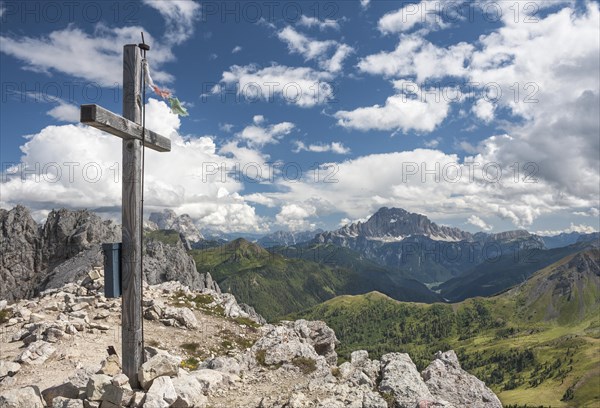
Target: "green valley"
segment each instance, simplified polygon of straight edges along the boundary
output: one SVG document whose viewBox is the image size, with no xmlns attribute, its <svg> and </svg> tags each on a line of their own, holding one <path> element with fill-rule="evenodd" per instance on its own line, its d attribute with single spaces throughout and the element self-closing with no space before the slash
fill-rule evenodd
<svg viewBox="0 0 600 408">
<path fill-rule="evenodd" d="M 375 357 L 391 351 L 408 352 L 421 370 L 437 350 L 455 349 L 464 368 L 483 380 L 496 391 L 505 405 L 568 407 L 596 407 L 600 402 L 600 317 L 597 310 L 600 305 L 600 250 L 592 249 L 568 256 L 536 273 L 525 283 L 494 297 L 469 299 L 457 304 L 423 304 L 398 302 L 378 292 L 357 296 L 341 296 L 290 317 L 323 320 L 335 330 L 341 342 L 340 355 L 346 358 L 351 350 L 366 349 Z"/>
<path fill-rule="evenodd" d="M 234 294 L 239 301 L 249 304 L 268 320 L 272 320 L 290 313 L 297 312 L 343 294 L 363 294 L 375 290 L 383 292 L 396 299 L 410 301 L 432 302 L 440 300 L 439 296 L 432 292 L 424 285 L 414 280 L 397 278 L 387 270 L 371 262 L 355 258 L 349 264 L 317 262 L 299 258 L 287 258 L 273 251 L 270 252 L 255 244 L 241 238 L 224 245 L 203 250 L 197 249 L 190 251 L 196 263 L 198 272 L 209 272 L 224 291 Z M 324 247 L 324 253 L 332 249 Z"/>
</svg>

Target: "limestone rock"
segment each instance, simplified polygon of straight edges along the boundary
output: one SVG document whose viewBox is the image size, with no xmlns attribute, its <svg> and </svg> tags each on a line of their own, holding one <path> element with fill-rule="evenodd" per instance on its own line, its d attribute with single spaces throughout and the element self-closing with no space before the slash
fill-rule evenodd
<svg viewBox="0 0 600 408">
<path fill-rule="evenodd" d="M 382 379 L 378 389 L 382 392 L 390 393 L 394 396 L 395 404 L 400 408 L 414 408 L 418 401 L 423 400 L 434 400 L 432 395 L 413 362 L 407 353 L 390 353 L 383 356 L 381 362 L 381 371 Z"/>
<path fill-rule="evenodd" d="M 257 361 L 261 364 L 268 365 L 274 365 L 286 363 L 290 363 L 293 359 L 299 357 L 315 360 L 319 357 L 313 346 L 304 338 L 303 338 L 291 328 L 286 326 L 266 326 L 266 334 L 255 343 L 251 350 L 255 353 Z"/>
<path fill-rule="evenodd" d="M 444 353 L 440 352 L 436 353 L 436 358 L 422 373 L 425 382 L 434 398 L 445 400 L 458 407 L 473 408 L 501 408 L 502 405 L 497 396 L 480 380 L 463 370 L 454 351 L 449 351 Z"/>
<path fill-rule="evenodd" d="M 78 399 L 73 399 L 61 397 L 56 397 L 53 401 L 52 405 L 49 405 L 53 408 L 83 408 L 84 406 L 83 401 Z"/>
<path fill-rule="evenodd" d="M 197 273 L 196 266 L 193 258 L 189 255 L 181 242 L 179 242 L 175 245 L 169 245 L 159 241 L 150 240 L 145 243 L 144 270 L 144 277 L 147 282 L 152 285 L 158 284 L 167 281 L 177 281 L 193 290 L 200 290 L 204 289 L 203 277 Z"/>
<path fill-rule="evenodd" d="M 40 365 L 53 356 L 56 350 L 51 344 L 41 340 L 32 343 L 17 357 L 17 361 L 24 364 Z"/>
<path fill-rule="evenodd" d="M 172 379 L 173 386 L 177 395 L 177 399 L 172 406 L 174 408 L 189 408 L 194 407 L 199 408 L 205 406 L 207 402 L 207 398 L 202 394 L 202 386 L 194 376 L 188 375 L 180 376 Z"/>
<path fill-rule="evenodd" d="M 42 391 L 42 396 L 45 402 L 49 406 L 53 406 L 53 400 L 58 397 L 61 397 L 69 399 L 74 399 L 78 398 L 80 393 L 79 388 L 72 383 L 69 382 L 49 388 Z"/>
<path fill-rule="evenodd" d="M 191 242 L 196 243 L 203 240 L 204 238 L 188 214 L 183 214 L 178 217 L 173 210 L 166 209 L 161 212 L 152 212 L 149 217 L 149 221 L 155 224 L 158 229 L 165 230 L 174 230 L 180 233 L 183 238 Z"/>
<path fill-rule="evenodd" d="M 15 375 L 20 369 L 21 368 L 20 364 L 13 362 L 8 361 L 0 360 L 0 381 L 1 381 L 6 377 L 11 377 Z"/>
<path fill-rule="evenodd" d="M 9 211 L 0 208 L 0 251 L 1 255 L 0 260 L 0 299 L 12 300 L 25 298 L 33 296 L 36 287 L 40 279 L 39 273 L 42 268 L 42 240 L 38 231 L 38 226 L 33 219 L 28 209 L 22 206 L 18 206 Z"/>
<path fill-rule="evenodd" d="M 43 408 L 44 406 L 39 389 L 35 386 L 29 386 L 18 389 L 13 389 L 0 393 L 0 407 L 5 408 Z"/>
<path fill-rule="evenodd" d="M 94 401 L 102 401 L 103 397 L 109 386 L 111 386 L 111 377 L 107 375 L 103 374 L 94 374 L 89 380 L 86 387 L 86 394 L 88 399 Z"/>
<path fill-rule="evenodd" d="M 171 378 L 163 376 L 155 379 L 147 393 L 144 405 L 144 408 L 168 408 L 177 401 L 178 397 Z"/>
<path fill-rule="evenodd" d="M 193 329 L 198 326 L 198 322 L 192 310 L 186 307 L 179 308 L 173 307 L 166 307 L 163 313 L 163 319 L 173 319 L 177 321 L 180 325 L 189 329 Z"/>
<path fill-rule="evenodd" d="M 119 357 L 116 355 L 110 355 L 101 363 L 101 367 L 97 374 L 105 374 L 111 376 L 115 376 L 121 372 L 121 365 Z"/>
<path fill-rule="evenodd" d="M 179 365 L 181 361 L 179 358 L 166 354 L 161 353 L 154 356 L 144 363 L 140 368 L 138 374 L 138 378 L 142 387 L 146 390 L 150 388 L 155 379 L 162 376 L 176 376 L 179 372 Z"/>
<path fill-rule="evenodd" d="M 203 391 L 209 393 L 215 390 L 221 386 L 224 382 L 224 377 L 223 373 L 214 370 L 206 369 L 201 369 L 191 373 L 200 384 Z"/>
<path fill-rule="evenodd" d="M 314 321 L 298 320 L 293 323 L 294 330 L 301 335 L 301 337 L 306 339 L 314 348 L 318 355 L 323 356 L 327 361 L 329 365 L 337 365 L 337 354 L 335 350 L 336 345 L 339 344 L 334 331 L 321 321 Z"/>
</svg>

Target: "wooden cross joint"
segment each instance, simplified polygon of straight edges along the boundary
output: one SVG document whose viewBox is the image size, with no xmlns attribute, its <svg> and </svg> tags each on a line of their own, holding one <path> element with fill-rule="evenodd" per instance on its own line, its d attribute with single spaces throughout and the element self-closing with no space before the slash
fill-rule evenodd
<svg viewBox="0 0 600 408">
<path fill-rule="evenodd" d="M 103 108 L 95 104 L 87 104 L 80 107 L 80 122 L 104 131 L 123 139 L 135 139 L 142 140 L 142 135 L 143 127 L 136 123 Z M 145 129 L 145 146 L 151 149 L 161 152 L 169 152 L 171 149 L 171 140 L 150 130 Z"/>
</svg>

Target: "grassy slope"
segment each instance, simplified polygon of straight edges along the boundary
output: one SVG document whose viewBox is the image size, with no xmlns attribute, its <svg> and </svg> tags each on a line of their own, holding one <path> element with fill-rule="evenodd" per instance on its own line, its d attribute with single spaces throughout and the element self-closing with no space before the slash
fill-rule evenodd
<svg viewBox="0 0 600 408">
<path fill-rule="evenodd" d="M 600 330 L 598 276 L 593 273 L 577 274 L 577 256 L 569 256 L 537 273 L 523 285 L 495 297 L 471 299 L 452 305 L 428 305 L 397 302 L 379 293 L 357 296 L 341 296 L 293 316 L 325 320 L 336 332 L 342 343 L 339 350 L 344 358 L 352 350 L 363 348 L 375 356 L 392 351 L 409 352 L 418 366 L 423 369 L 437 349 L 455 349 L 461 359 L 463 367 L 488 383 L 499 395 L 504 404 L 531 404 L 558 407 L 595 407 L 600 405 Z M 575 397 L 567 401 L 560 401 L 570 387 Z M 598 250 L 584 253 L 598 262 Z"/>
<path fill-rule="evenodd" d="M 537 271 L 585 248 L 586 243 L 547 250 L 540 250 L 536 249 L 520 251 L 517 255 L 513 252 L 507 252 L 497 259 L 479 264 L 471 270 L 456 278 L 450 279 L 439 286 L 442 296 L 451 301 L 461 301 L 468 298 L 479 296 L 491 296 L 506 289 L 525 281 Z"/>
</svg>

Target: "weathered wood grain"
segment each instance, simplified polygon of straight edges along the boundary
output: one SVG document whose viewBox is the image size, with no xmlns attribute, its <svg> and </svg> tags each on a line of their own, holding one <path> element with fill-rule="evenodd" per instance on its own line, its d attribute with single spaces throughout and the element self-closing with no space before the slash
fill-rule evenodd
<svg viewBox="0 0 600 408">
<path fill-rule="evenodd" d="M 134 122 L 107 110 L 95 104 L 88 104 L 80 106 L 80 122 L 124 139 L 135 139 L 142 140 L 142 126 Z M 150 130 L 145 129 L 145 146 L 151 149 L 161 152 L 167 152 L 171 150 L 171 140 Z"/>
<path fill-rule="evenodd" d="M 123 165 L 122 196 L 122 294 L 122 365 L 123 373 L 127 375 L 133 388 L 140 388 L 137 373 L 143 362 L 143 345 L 141 291 L 141 281 L 142 277 L 141 262 L 142 239 L 140 226 L 141 206 L 141 139 L 123 139 L 122 161 Z M 140 94 L 141 64 L 141 57 L 139 48 L 135 45 L 125 45 L 124 49 L 123 62 L 123 117 L 135 124 L 141 124 L 141 98 Z"/>
</svg>

